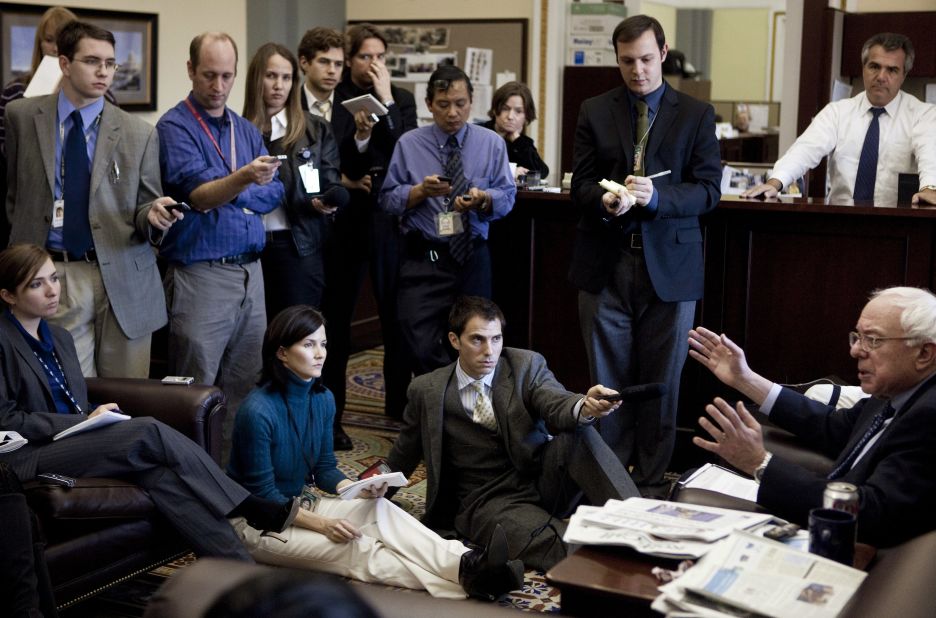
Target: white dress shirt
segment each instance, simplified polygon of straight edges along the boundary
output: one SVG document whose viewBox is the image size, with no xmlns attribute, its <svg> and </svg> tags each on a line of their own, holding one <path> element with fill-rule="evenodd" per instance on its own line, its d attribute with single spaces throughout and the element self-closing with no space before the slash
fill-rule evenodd
<svg viewBox="0 0 936 618">
<path fill-rule="evenodd" d="M 776 163 L 771 176 L 788 186 L 818 164 L 824 156 L 829 155 L 830 200 L 852 200 L 859 161 L 866 133 L 872 119 L 871 104 L 863 92 L 852 98 L 830 103 L 823 108 L 804 132 Z M 912 95 L 901 91 L 885 108 L 886 112 L 879 117 L 880 136 L 874 202 L 877 206 L 897 204 L 898 173 L 919 173 L 920 186 L 936 184 L 936 107 L 921 101 Z"/>
</svg>

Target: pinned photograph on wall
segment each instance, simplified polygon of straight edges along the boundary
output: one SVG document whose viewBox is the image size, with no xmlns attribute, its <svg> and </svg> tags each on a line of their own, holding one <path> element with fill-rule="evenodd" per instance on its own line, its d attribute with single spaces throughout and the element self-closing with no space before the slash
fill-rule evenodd
<svg viewBox="0 0 936 618">
<path fill-rule="evenodd" d="M 406 81 L 416 81 L 427 80 L 431 74 L 440 66 L 457 64 L 457 53 L 432 54 L 401 54 L 400 56 L 405 59 L 406 73 Z"/>
<path fill-rule="evenodd" d="M 493 50 L 470 47 L 467 47 L 466 53 L 464 70 L 471 80 L 474 85 L 491 84 L 493 61 Z"/>
</svg>

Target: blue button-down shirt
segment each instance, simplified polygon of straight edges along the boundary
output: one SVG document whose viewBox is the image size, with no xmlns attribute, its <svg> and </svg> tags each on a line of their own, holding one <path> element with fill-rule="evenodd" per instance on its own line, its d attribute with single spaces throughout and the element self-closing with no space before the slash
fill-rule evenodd
<svg viewBox="0 0 936 618">
<path fill-rule="evenodd" d="M 67 137 L 73 126 L 71 115 L 76 108 L 60 89 L 58 94 L 57 105 L 57 120 L 55 134 L 55 172 L 54 177 L 55 199 L 61 199 L 63 195 L 62 161 L 64 156 L 64 145 L 63 136 Z M 103 111 L 104 101 L 103 97 L 80 109 L 85 135 L 90 172 L 92 168 L 100 124 L 99 119 Z M 50 228 L 47 240 L 47 247 L 60 251 L 64 250 L 63 239 L 63 227 Z"/>
<path fill-rule="evenodd" d="M 443 197 L 431 197 L 409 209 L 405 207 L 411 189 L 422 182 L 427 175 L 443 175 L 448 154 L 447 142 L 450 136 L 433 124 L 406 132 L 397 143 L 380 194 L 380 207 L 388 213 L 402 216 L 402 230 L 406 232 L 418 230 L 428 239 L 439 240 L 435 219 L 436 214 L 450 210 Z M 494 132 L 478 125 L 466 124 L 455 135 L 460 147 L 465 178 L 471 186 L 486 191 L 492 199 L 492 210 L 486 215 L 481 215 L 476 211 L 470 211 L 469 218 L 473 236 L 487 238 L 490 221 L 505 216 L 512 209 L 516 194 L 516 187 L 510 169 L 504 140 Z"/>
<path fill-rule="evenodd" d="M 259 130 L 252 124 L 227 108 L 221 118 L 210 117 L 190 93 L 188 98 L 220 147 L 222 156 L 183 100 L 159 119 L 157 125 L 160 141 L 160 162 L 164 192 L 178 201 L 189 202 L 191 193 L 201 185 L 232 174 L 230 160 L 232 127 L 236 149 L 235 170 L 268 153 Z M 160 247 L 160 254 L 172 263 L 187 264 L 262 250 L 265 238 L 261 214 L 270 212 L 284 200 L 283 184 L 277 179 L 263 186 L 252 184 L 232 201 L 204 213 L 192 211 L 168 230 Z"/>
</svg>

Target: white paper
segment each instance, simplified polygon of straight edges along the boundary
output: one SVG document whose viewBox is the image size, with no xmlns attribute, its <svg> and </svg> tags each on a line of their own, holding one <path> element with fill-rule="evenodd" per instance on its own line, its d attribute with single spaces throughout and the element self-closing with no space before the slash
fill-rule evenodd
<svg viewBox="0 0 936 618">
<path fill-rule="evenodd" d="M 378 486 L 386 482 L 389 487 L 402 487 L 407 484 L 407 480 L 404 474 L 398 471 L 389 473 L 376 475 L 360 480 L 354 482 L 346 486 L 339 491 L 339 498 L 346 500 L 356 498 L 362 490 L 370 486 Z"/>
<path fill-rule="evenodd" d="M 705 464 L 696 471 L 682 486 L 686 488 L 704 489 L 739 498 L 752 502 L 756 502 L 759 486 L 753 479 L 746 478 L 722 467 L 712 464 Z"/>
<path fill-rule="evenodd" d="M 27 439 L 22 437 L 18 432 L 12 431 L 2 431 L 0 434 L 0 453 L 6 453 L 15 451 L 28 443 Z"/>
<path fill-rule="evenodd" d="M 58 91 L 59 86 L 62 76 L 59 60 L 57 56 L 44 56 L 40 64 L 27 87 L 23 96 L 27 98 L 52 94 Z"/>
<path fill-rule="evenodd" d="M 129 420 L 131 416 L 107 410 L 97 415 L 60 432 L 53 437 L 54 441 L 70 436 L 79 434 L 91 430 L 101 428 L 119 422 Z"/>
<path fill-rule="evenodd" d="M 851 84 L 836 79 L 833 83 L 831 101 L 833 102 L 849 98 L 851 97 L 852 89 Z"/>
<path fill-rule="evenodd" d="M 469 47 L 466 49 L 465 64 L 464 70 L 476 88 L 479 85 L 490 85 L 491 81 L 493 61 L 493 49 L 486 49 Z"/>
<path fill-rule="evenodd" d="M 504 71 L 498 72 L 495 76 L 495 88 L 499 88 L 505 84 L 517 80 L 516 72 L 511 71 Z"/>
</svg>

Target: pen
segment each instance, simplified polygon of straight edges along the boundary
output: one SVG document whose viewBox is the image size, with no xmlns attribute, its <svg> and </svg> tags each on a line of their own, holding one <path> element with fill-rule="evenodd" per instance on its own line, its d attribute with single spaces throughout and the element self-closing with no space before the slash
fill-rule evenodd
<svg viewBox="0 0 936 618">
<path fill-rule="evenodd" d="M 664 176 L 670 174 L 672 170 L 665 170 L 646 177 L 646 178 L 651 179 Z"/>
</svg>

